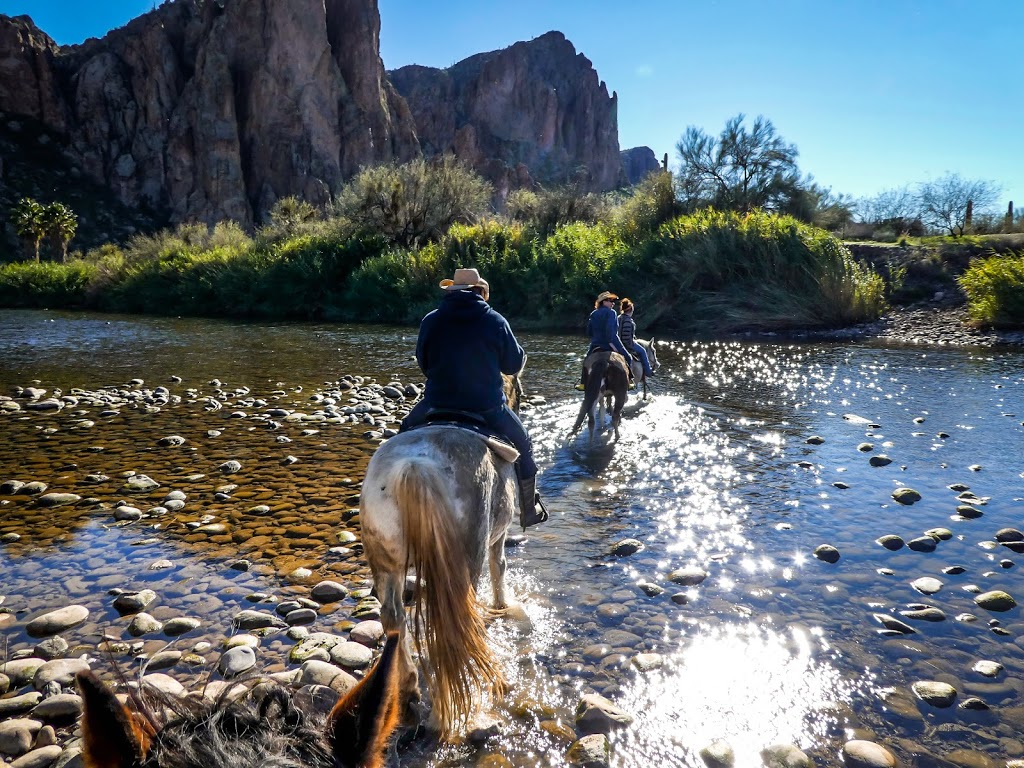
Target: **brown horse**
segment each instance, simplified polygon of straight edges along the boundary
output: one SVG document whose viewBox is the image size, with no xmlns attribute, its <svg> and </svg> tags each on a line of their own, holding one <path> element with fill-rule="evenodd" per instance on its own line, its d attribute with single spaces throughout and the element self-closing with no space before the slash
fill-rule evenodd
<svg viewBox="0 0 1024 768">
<path fill-rule="evenodd" d="M 588 355 L 583 364 L 584 376 L 586 381 L 584 399 L 575 423 L 568 437 L 573 438 L 580 428 L 585 417 L 588 421 L 589 441 L 593 442 L 596 420 L 599 429 L 603 429 L 604 412 L 614 397 L 614 407 L 612 411 L 612 423 L 615 441 L 619 440 L 619 426 L 628 391 L 628 373 L 625 360 L 620 353 L 598 350 Z"/>
<path fill-rule="evenodd" d="M 277 765 L 292 768 L 380 768 L 384 761 L 384 753 L 399 718 L 398 671 L 399 637 L 391 634 L 377 664 L 362 681 L 336 704 L 324 724 L 295 707 L 287 689 L 272 683 L 261 684 L 234 701 L 222 695 L 216 702 L 189 698 L 174 701 L 162 696 L 149 705 L 138 692 L 128 695 L 133 707 L 122 704 L 115 694 L 91 672 L 78 673 L 77 681 L 84 705 L 81 720 L 83 762 L 86 768 L 227 768 L 231 766 Z"/>
</svg>

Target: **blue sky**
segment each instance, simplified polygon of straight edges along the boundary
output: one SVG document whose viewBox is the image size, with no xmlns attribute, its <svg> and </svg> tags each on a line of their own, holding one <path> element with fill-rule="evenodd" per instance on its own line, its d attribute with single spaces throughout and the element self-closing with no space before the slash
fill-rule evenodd
<svg viewBox="0 0 1024 768">
<path fill-rule="evenodd" d="M 800 169 L 835 191 L 860 197 L 896 186 L 928 180 L 950 171 L 1003 184 L 1003 199 L 1024 208 L 1024 149 L 1019 138 L 1024 121 L 1024 68 L 1019 54 L 1024 24 L 1024 3 L 1010 0 L 643 0 L 628 3 L 600 0 L 444 0 L 380 0 L 382 57 L 388 69 L 411 63 L 444 67 L 478 52 L 500 48 L 557 28 L 592 61 L 600 76 L 619 97 L 620 146 L 647 145 L 674 163 L 676 142 L 689 124 L 717 134 L 728 118 L 740 112 L 769 117 L 785 140 L 798 145 Z M 154 7 L 154 0 L 0 0 L 0 14 L 30 14 L 41 28 L 63 45 L 103 33 Z"/>
</svg>

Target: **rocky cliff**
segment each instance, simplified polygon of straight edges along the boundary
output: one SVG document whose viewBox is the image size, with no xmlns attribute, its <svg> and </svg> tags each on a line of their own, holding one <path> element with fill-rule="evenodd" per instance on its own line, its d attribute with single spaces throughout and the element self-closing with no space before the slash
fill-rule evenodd
<svg viewBox="0 0 1024 768">
<path fill-rule="evenodd" d="M 171 221 L 234 219 L 250 226 L 281 197 L 294 194 L 319 204 L 362 165 L 410 159 L 419 153 L 410 113 L 387 80 L 379 54 L 379 16 L 375 0 L 178 0 L 165 4 L 102 38 L 60 49 L 26 17 L 0 17 L 0 110 L 8 115 L 32 117 L 63 138 L 65 154 L 86 177 L 113 190 L 125 205 L 169 211 Z"/>
<path fill-rule="evenodd" d="M 550 32 L 531 41 L 519 42 L 503 50 L 475 55 L 445 70 L 413 65 L 390 71 L 389 78 L 411 109 L 421 146 L 426 156 L 452 152 L 495 184 L 500 196 L 519 186 L 577 181 L 587 190 L 604 191 L 620 185 L 623 181 L 617 134 L 617 99 L 600 80 L 590 61 L 559 32 Z"/>
<path fill-rule="evenodd" d="M 626 181 L 629 185 L 634 185 L 643 180 L 646 176 L 662 167 L 655 154 L 649 147 L 642 146 L 623 150 L 620 154 L 623 170 Z"/>
</svg>

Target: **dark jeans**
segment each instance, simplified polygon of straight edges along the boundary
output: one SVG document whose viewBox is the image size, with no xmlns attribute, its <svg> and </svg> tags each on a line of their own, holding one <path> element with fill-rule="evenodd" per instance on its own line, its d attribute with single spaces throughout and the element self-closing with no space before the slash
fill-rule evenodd
<svg viewBox="0 0 1024 768">
<path fill-rule="evenodd" d="M 484 419 L 488 428 L 509 440 L 521 454 L 517 466 L 517 474 L 522 479 L 529 479 L 537 474 L 537 468 L 532 455 L 532 442 L 519 417 L 505 405 L 493 410 L 475 414 Z M 434 406 L 421 399 L 404 419 L 399 431 L 403 432 L 416 426 L 426 423 L 427 412 Z"/>
</svg>

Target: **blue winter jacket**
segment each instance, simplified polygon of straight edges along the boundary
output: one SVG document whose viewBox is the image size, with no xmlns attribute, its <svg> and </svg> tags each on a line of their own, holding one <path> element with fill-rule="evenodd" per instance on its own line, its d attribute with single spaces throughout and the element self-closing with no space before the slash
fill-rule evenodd
<svg viewBox="0 0 1024 768">
<path fill-rule="evenodd" d="M 591 312 L 588 324 L 587 331 L 591 341 L 590 351 L 601 349 L 619 352 L 629 361 L 630 357 L 618 335 L 618 322 L 616 312 L 611 307 L 602 307 Z"/>
<path fill-rule="evenodd" d="M 437 309 L 427 314 L 421 321 L 416 353 L 417 361 L 427 380 L 423 399 L 433 407 L 454 409 L 482 413 L 501 407 L 505 402 L 501 373 L 514 374 L 521 370 L 525 361 L 525 354 L 504 317 L 489 306 L 478 294 L 467 289 L 447 292 Z"/>
</svg>

